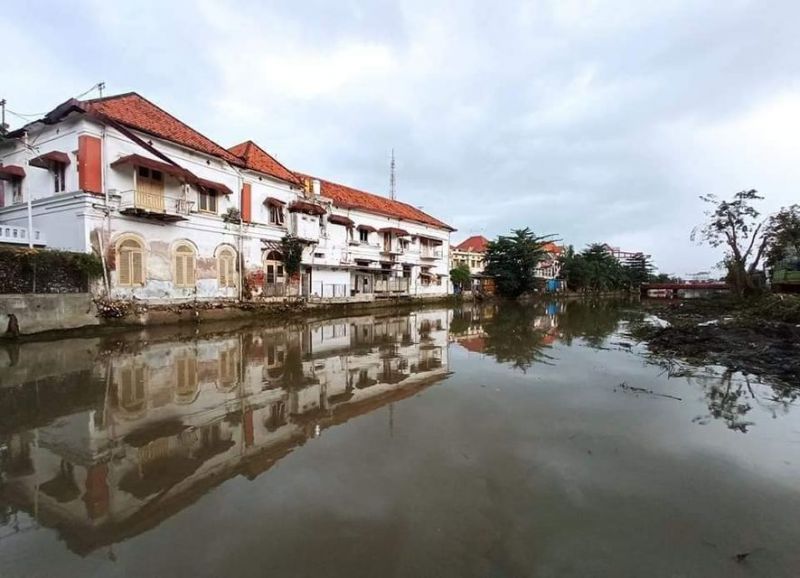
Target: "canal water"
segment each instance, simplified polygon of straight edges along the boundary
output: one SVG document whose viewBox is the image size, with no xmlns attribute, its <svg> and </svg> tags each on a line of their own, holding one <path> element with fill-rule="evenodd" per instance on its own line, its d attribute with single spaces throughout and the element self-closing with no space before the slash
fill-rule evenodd
<svg viewBox="0 0 800 578">
<path fill-rule="evenodd" d="M 158 328 L 130 334 L 0 346 L 0 573 L 1 577 L 184 576 L 429 576 L 433 577 L 602 576 L 799 576 L 800 570 L 800 422 L 792 391 L 721 369 L 654 360 L 625 333 L 628 322 L 642 315 L 634 305 L 601 302 L 389 311 L 282 326 Z"/>
</svg>

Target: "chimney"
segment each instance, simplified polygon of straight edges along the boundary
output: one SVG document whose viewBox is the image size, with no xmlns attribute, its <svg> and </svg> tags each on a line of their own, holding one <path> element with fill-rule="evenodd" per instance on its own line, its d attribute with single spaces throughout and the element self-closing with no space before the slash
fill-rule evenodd
<svg viewBox="0 0 800 578">
<path fill-rule="evenodd" d="M 321 195 L 321 185 L 319 180 L 317 179 L 313 179 L 312 184 L 312 191 L 315 196 L 317 196 Z"/>
</svg>

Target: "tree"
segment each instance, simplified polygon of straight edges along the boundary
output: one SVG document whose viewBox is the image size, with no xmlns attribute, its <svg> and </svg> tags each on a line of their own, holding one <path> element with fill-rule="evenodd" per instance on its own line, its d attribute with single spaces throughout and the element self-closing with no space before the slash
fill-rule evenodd
<svg viewBox="0 0 800 578">
<path fill-rule="evenodd" d="M 543 236 L 536 236 L 529 228 L 513 230 L 511 236 L 501 236 L 496 240 L 488 243 L 485 260 L 486 264 L 485 273 L 494 277 L 498 293 L 506 297 L 515 298 L 536 287 L 535 268 L 546 256 L 545 246 L 551 239 L 553 235 Z"/>
<path fill-rule="evenodd" d="M 707 221 L 693 230 L 691 236 L 692 240 L 706 243 L 713 247 L 726 246 L 724 262 L 728 270 L 730 280 L 738 296 L 743 296 L 754 291 L 753 275 L 756 271 L 769 242 L 771 236 L 765 228 L 765 221 L 760 219 L 760 212 L 753 206 L 753 202 L 763 199 L 755 189 L 737 192 L 731 200 L 722 200 L 714 195 L 701 195 L 701 200 L 713 206 L 710 210 L 706 211 Z"/>
<path fill-rule="evenodd" d="M 789 259 L 800 259 L 800 205 L 795 204 L 789 207 L 782 208 L 779 212 L 770 218 L 767 227 L 769 238 L 769 245 L 766 252 L 765 259 L 766 264 L 772 268 Z"/>
<path fill-rule="evenodd" d="M 290 278 L 296 276 L 300 271 L 302 260 L 302 256 L 304 245 L 302 241 L 293 235 L 286 235 L 281 239 L 283 262 L 286 273 Z"/>
<path fill-rule="evenodd" d="M 465 263 L 461 263 L 456 267 L 450 270 L 450 276 L 451 280 L 455 288 L 456 286 L 460 291 L 469 290 L 471 283 L 471 274 L 469 268 Z"/>
<path fill-rule="evenodd" d="M 627 258 L 623 264 L 624 271 L 627 277 L 627 282 L 634 287 L 638 287 L 643 283 L 647 283 L 653 274 L 654 268 L 649 256 L 642 253 L 638 253 Z"/>
<path fill-rule="evenodd" d="M 604 291 L 625 289 L 630 288 L 632 283 L 629 271 L 608 251 L 606 246 L 602 244 L 592 244 L 579 254 L 570 246 L 562 258 L 561 263 L 562 278 L 566 280 L 569 289 L 579 291 Z"/>
</svg>

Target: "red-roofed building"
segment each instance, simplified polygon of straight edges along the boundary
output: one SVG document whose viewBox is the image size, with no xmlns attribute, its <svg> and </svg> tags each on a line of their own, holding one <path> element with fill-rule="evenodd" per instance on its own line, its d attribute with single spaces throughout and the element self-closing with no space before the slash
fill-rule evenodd
<svg viewBox="0 0 800 578">
<path fill-rule="evenodd" d="M 461 265 L 465 265 L 470 268 L 470 273 L 474 275 L 481 274 L 485 267 L 485 254 L 489 240 L 481 235 L 474 235 L 466 239 L 451 249 L 451 263 L 452 269 Z"/>
<path fill-rule="evenodd" d="M 7 134 L 0 144 L 0 242 L 105 254 L 104 293 L 114 298 L 149 300 L 278 299 L 303 295 L 309 299 L 366 300 L 382 297 L 445 295 L 449 286 L 449 237 L 454 228 L 412 205 L 336 183 L 294 173 L 257 144 L 249 140 L 226 149 L 139 94 L 132 92 L 95 99 L 66 101 L 41 118 Z M 300 276 L 288 277 L 282 252 L 282 238 L 296 236 L 304 245 Z"/>
</svg>

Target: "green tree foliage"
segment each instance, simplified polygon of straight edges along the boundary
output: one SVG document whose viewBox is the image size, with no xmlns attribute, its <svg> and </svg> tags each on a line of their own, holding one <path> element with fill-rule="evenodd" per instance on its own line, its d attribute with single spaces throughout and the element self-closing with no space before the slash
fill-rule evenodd
<svg viewBox="0 0 800 578">
<path fill-rule="evenodd" d="M 654 267 L 649 256 L 642 253 L 638 253 L 626 259 L 623 266 L 629 285 L 633 287 L 638 287 L 643 283 L 647 283 L 653 275 L 654 271 Z"/>
<path fill-rule="evenodd" d="M 767 229 L 770 240 L 766 253 L 765 261 L 768 266 L 773 268 L 789 260 L 800 260 L 800 205 L 795 204 L 789 207 L 783 208 L 776 214 L 771 217 L 767 225 Z"/>
<path fill-rule="evenodd" d="M 546 256 L 545 245 L 550 241 L 552 236 L 536 236 L 529 228 L 513 230 L 509 236 L 501 236 L 495 241 L 488 242 L 485 260 L 486 264 L 485 273 L 494 277 L 498 293 L 506 297 L 515 298 L 526 292 L 534 289 L 536 285 L 535 268 Z"/>
<path fill-rule="evenodd" d="M 282 245 L 282 252 L 284 267 L 286 272 L 289 277 L 293 277 L 299 273 L 302 261 L 302 256 L 304 245 L 298 238 L 291 235 L 283 236 L 281 243 Z"/>
<path fill-rule="evenodd" d="M 471 276 L 469 268 L 466 264 L 462 263 L 450 270 L 450 277 L 455 287 L 458 287 L 461 291 L 469 290 L 471 283 Z"/>
<path fill-rule="evenodd" d="M 692 231 L 691 239 L 715 247 L 725 247 L 724 263 L 728 270 L 728 277 L 739 297 L 755 291 L 753 277 L 769 243 L 771 236 L 764 220 L 760 219 L 760 213 L 752 204 L 763 199 L 755 189 L 737 192 L 731 200 L 723 200 L 713 195 L 704 195 L 699 198 L 712 207 L 706 213 L 707 221 Z"/>
<path fill-rule="evenodd" d="M 629 289 L 633 283 L 631 276 L 632 271 L 624 266 L 601 244 L 593 244 L 578 254 L 571 245 L 561 258 L 561 275 L 566 282 L 569 289 L 575 291 L 608 291 Z M 639 263 L 637 267 L 643 265 Z M 637 269 L 636 274 L 640 274 Z"/>
</svg>

